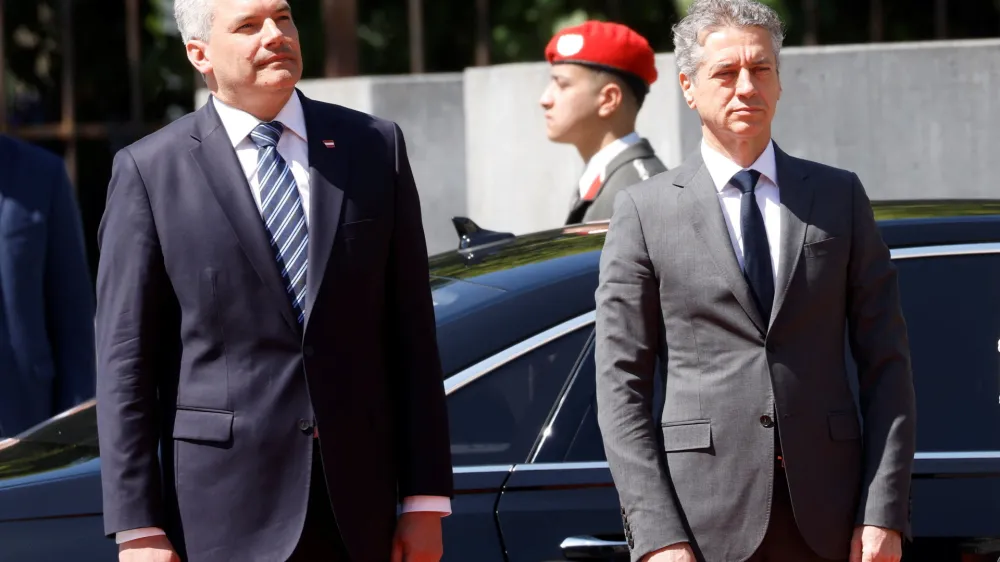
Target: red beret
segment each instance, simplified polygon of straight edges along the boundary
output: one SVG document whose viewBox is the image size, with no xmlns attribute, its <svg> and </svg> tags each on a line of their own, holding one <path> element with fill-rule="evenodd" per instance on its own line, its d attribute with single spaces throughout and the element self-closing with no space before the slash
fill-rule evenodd
<svg viewBox="0 0 1000 562">
<path fill-rule="evenodd" d="M 576 63 L 630 74 L 640 79 L 648 88 L 657 78 L 654 53 L 646 39 L 625 25 L 610 22 L 588 21 L 579 25 L 562 29 L 551 39 L 545 50 L 545 56 L 549 63 Z"/>
</svg>

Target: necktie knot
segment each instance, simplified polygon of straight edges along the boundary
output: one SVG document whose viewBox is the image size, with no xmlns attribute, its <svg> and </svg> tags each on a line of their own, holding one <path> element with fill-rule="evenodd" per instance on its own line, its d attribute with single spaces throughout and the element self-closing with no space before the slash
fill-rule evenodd
<svg viewBox="0 0 1000 562">
<path fill-rule="evenodd" d="M 732 184 L 736 186 L 743 194 L 750 194 L 754 193 L 755 187 L 761 175 L 759 171 L 752 169 L 744 169 L 734 175 L 730 182 Z"/>
<path fill-rule="evenodd" d="M 250 133 L 250 138 L 258 148 L 273 147 L 277 145 L 283 131 L 284 127 L 282 123 L 278 121 L 264 122 L 257 125 Z"/>
</svg>

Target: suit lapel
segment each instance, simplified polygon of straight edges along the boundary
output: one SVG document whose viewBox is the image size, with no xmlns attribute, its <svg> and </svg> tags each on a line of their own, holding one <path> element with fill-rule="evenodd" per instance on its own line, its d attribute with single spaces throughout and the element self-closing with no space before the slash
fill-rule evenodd
<svg viewBox="0 0 1000 562">
<path fill-rule="evenodd" d="M 341 220 L 341 213 L 345 190 L 349 184 L 350 172 L 350 156 L 353 149 L 343 127 L 339 128 L 331 115 L 319 104 L 300 94 L 307 128 L 310 181 L 310 220 L 308 253 L 309 261 L 307 273 L 307 296 L 305 312 L 307 325 L 318 293 L 322 285 L 329 258 Z M 334 147 L 328 148 L 324 141 L 335 141 Z"/>
<path fill-rule="evenodd" d="M 718 192 L 700 155 L 697 151 L 683 164 L 676 177 L 674 184 L 684 189 L 680 196 L 682 204 L 681 216 L 687 215 L 691 217 L 693 229 L 699 239 L 706 245 L 709 255 L 723 275 L 739 303 L 761 333 L 766 333 L 766 325 L 752 298 L 749 286 L 740 269 L 718 197 Z"/>
<path fill-rule="evenodd" d="M 261 216 L 251 193 L 250 188 L 232 145 L 210 99 L 196 114 L 195 139 L 201 141 L 199 145 L 192 149 L 191 153 L 207 180 L 207 184 L 219 203 L 238 239 L 243 250 L 262 281 L 272 292 L 283 315 L 291 328 L 298 332 L 299 327 L 278 268 Z"/>
<path fill-rule="evenodd" d="M 802 250 L 806 228 L 810 218 L 814 196 L 814 190 L 805 180 L 806 174 L 794 159 L 782 151 L 775 142 L 774 147 L 781 206 L 780 214 L 781 218 L 780 256 L 775 286 L 775 297 L 772 309 L 772 324 L 779 313 L 790 287 Z"/>
<path fill-rule="evenodd" d="M 624 150 L 609 163 L 606 168 L 606 178 L 608 178 L 619 168 L 628 164 L 637 159 L 644 159 L 654 157 L 655 153 L 647 139 L 641 139 L 640 141 L 630 146 Z"/>
</svg>

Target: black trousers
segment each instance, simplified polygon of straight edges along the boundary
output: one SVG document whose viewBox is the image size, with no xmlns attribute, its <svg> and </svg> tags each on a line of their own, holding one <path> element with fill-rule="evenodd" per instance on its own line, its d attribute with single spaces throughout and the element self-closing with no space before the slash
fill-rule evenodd
<svg viewBox="0 0 1000 562">
<path fill-rule="evenodd" d="M 314 439 L 314 446 L 311 482 L 306 516 L 303 530 L 298 545 L 287 562 L 350 562 L 350 558 L 341 538 L 331 505 L 322 467 L 318 439 Z"/>
<path fill-rule="evenodd" d="M 794 519 L 786 474 L 780 460 L 781 451 L 780 439 L 776 437 L 776 464 L 770 521 L 764 538 L 760 546 L 747 562 L 834 562 L 819 556 L 808 546 L 801 534 Z M 836 562 L 848 562 L 845 560 Z"/>
</svg>

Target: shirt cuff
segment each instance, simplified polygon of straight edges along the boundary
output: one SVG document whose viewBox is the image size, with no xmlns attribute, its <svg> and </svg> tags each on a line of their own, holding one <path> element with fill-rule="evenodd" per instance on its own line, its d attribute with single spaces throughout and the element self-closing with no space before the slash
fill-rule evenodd
<svg viewBox="0 0 1000 562">
<path fill-rule="evenodd" d="M 154 527 L 146 527 L 142 528 L 133 529 L 116 533 L 116 544 L 122 544 L 130 541 L 153 536 L 165 535 L 165 533 L 162 529 Z"/>
<path fill-rule="evenodd" d="M 411 496 L 403 498 L 402 509 L 402 513 L 411 512 L 436 512 L 440 513 L 444 516 L 451 514 L 451 503 L 450 498 L 446 497 L 432 496 Z"/>
</svg>

